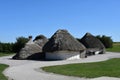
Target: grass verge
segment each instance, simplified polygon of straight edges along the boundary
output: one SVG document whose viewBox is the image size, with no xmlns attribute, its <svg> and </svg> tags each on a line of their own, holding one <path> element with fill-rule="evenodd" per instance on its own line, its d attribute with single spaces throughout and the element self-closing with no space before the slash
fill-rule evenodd
<svg viewBox="0 0 120 80">
<path fill-rule="evenodd" d="M 4 76 L 3 71 L 8 67 L 10 66 L 3 64 L 2 64 L 0 62 L 0 80 L 9 80 Z M 0 57 L 5 56 L 13 55 L 15 53 L 0 53 Z"/>
<path fill-rule="evenodd" d="M 88 78 L 92 78 L 104 76 L 115 77 L 120 77 L 120 58 L 115 58 L 113 59 L 112 59 L 105 61 L 100 62 L 88 63 L 71 64 L 64 65 L 54 66 L 44 67 L 42 68 L 44 71 L 51 72 L 64 75 L 72 76 L 83 77 Z"/>
<path fill-rule="evenodd" d="M 113 46 L 112 48 L 107 48 L 106 50 L 110 52 L 120 52 L 120 42 L 115 42 L 114 41 Z"/>
<path fill-rule="evenodd" d="M 5 56 L 13 55 L 15 53 L 0 53 L 0 57 Z"/>
<path fill-rule="evenodd" d="M 3 75 L 3 71 L 8 67 L 10 66 L 4 64 L 0 64 L 0 80 L 9 80 Z"/>
</svg>

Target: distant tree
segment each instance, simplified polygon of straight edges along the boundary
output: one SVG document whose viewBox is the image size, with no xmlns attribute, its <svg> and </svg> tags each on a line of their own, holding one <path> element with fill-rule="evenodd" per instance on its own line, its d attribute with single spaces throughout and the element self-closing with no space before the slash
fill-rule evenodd
<svg viewBox="0 0 120 80">
<path fill-rule="evenodd" d="M 104 45 L 106 48 L 112 48 L 113 46 L 113 40 L 111 39 L 112 38 L 104 35 L 101 36 L 99 35 L 97 36 L 96 36 Z"/>
<path fill-rule="evenodd" d="M 28 41 L 30 39 L 23 37 L 20 37 L 16 38 L 16 41 L 13 46 L 13 51 L 17 53 L 23 48 Z"/>
<path fill-rule="evenodd" d="M 3 51 L 1 52 L 10 52 L 9 49 L 10 51 L 10 47 L 9 43 L 3 43 L 2 45 Z"/>
<path fill-rule="evenodd" d="M 0 52 L 4 51 L 3 50 L 2 43 L 0 41 Z"/>
<path fill-rule="evenodd" d="M 0 52 L 9 53 L 13 52 L 13 43 L 4 43 L 0 42 Z"/>
</svg>

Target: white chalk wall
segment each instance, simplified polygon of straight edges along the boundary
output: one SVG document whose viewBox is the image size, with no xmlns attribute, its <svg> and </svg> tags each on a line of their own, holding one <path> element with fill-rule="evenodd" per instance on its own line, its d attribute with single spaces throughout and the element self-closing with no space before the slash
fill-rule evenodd
<svg viewBox="0 0 120 80">
<path fill-rule="evenodd" d="M 60 51 L 51 53 L 50 52 L 48 53 L 47 51 L 46 55 L 46 59 L 62 59 L 71 60 L 76 59 L 80 59 L 80 53 L 78 52 L 71 52 L 65 51 L 67 52 L 63 51 Z"/>
</svg>

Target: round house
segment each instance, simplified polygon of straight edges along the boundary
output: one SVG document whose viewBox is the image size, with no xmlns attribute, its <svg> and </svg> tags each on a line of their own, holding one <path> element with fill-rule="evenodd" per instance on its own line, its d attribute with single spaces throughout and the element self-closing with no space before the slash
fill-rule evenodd
<svg viewBox="0 0 120 80">
<path fill-rule="evenodd" d="M 105 48 L 102 42 L 94 36 L 92 34 L 88 33 L 86 33 L 80 41 L 87 49 L 87 55 L 101 54 L 105 53 Z"/>
<path fill-rule="evenodd" d="M 14 57 L 13 55 L 13 59 L 31 59 L 35 60 L 44 59 L 45 55 L 42 51 L 42 48 L 44 45 L 48 40 L 45 36 L 41 35 L 40 35 L 36 37 L 34 41 L 33 42 L 32 37 L 29 37 L 29 41 L 25 44 L 25 48 L 24 46 L 20 51 L 21 52 L 18 52 Z"/>
<path fill-rule="evenodd" d="M 86 48 L 79 42 L 66 30 L 59 30 L 54 33 L 54 34 L 45 45 L 44 44 L 43 50 L 46 54 L 46 59 L 56 59 L 54 60 L 58 59 L 60 60 L 63 59 L 61 60 L 65 59 L 69 60 L 73 59 L 77 59 L 84 58 L 86 55 Z"/>
</svg>

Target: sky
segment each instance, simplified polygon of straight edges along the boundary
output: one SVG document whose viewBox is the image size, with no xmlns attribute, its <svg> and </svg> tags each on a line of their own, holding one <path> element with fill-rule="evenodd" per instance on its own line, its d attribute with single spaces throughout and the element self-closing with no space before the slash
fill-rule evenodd
<svg viewBox="0 0 120 80">
<path fill-rule="evenodd" d="M 33 38 L 37 36 L 38 35 L 42 34 L 49 38 L 59 29 L 64 29 L 68 30 L 70 34 L 74 36 L 76 38 L 82 38 L 86 32 L 89 32 L 94 35 L 103 35 L 110 36 L 113 40 L 114 41 L 120 41 L 120 0 L 0 0 L 0 41 L 3 42 L 14 42 L 17 40 L 15 39 L 21 36 L 26 37 L 27 37 L 32 34 Z"/>
</svg>

